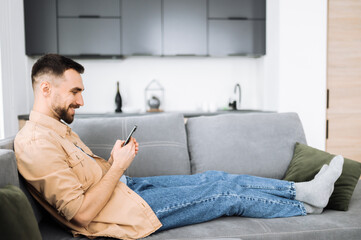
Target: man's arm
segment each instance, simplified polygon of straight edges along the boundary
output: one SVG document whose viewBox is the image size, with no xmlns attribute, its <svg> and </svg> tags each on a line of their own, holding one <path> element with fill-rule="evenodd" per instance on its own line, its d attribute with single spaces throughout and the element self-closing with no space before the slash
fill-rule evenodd
<svg viewBox="0 0 361 240">
<path fill-rule="evenodd" d="M 115 144 L 111 154 L 112 164 L 109 170 L 99 182 L 94 186 L 87 191 L 84 195 L 84 199 L 78 211 L 73 218 L 72 222 L 83 227 L 87 226 L 105 206 L 109 200 L 115 188 L 124 172 L 130 165 L 138 151 L 138 144 L 133 137 L 132 140 L 124 147 L 122 147 L 123 141 L 118 140 Z"/>
</svg>

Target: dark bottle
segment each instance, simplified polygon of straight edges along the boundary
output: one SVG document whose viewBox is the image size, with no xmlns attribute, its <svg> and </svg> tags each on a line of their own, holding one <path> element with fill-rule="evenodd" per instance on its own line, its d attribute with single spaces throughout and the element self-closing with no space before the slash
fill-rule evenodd
<svg viewBox="0 0 361 240">
<path fill-rule="evenodd" d="M 122 112 L 122 100 L 119 90 L 119 82 L 117 82 L 117 90 L 115 99 L 116 107 L 115 112 Z"/>
</svg>

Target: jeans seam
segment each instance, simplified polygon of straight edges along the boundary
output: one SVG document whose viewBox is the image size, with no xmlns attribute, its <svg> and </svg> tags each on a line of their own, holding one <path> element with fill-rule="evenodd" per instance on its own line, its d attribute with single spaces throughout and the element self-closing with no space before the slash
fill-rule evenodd
<svg viewBox="0 0 361 240">
<path fill-rule="evenodd" d="M 296 206 L 298 206 L 301 210 L 303 212 L 305 211 L 299 203 L 291 203 L 288 201 L 276 200 L 271 200 L 264 198 L 246 197 L 242 195 L 226 193 L 220 193 L 222 194 L 213 195 L 208 198 L 196 201 L 180 204 L 173 206 L 168 207 L 158 210 L 155 212 L 156 214 L 166 212 L 172 209 L 178 209 L 184 207 L 209 201 L 213 201 L 220 197 L 237 197 L 237 198 L 249 200 L 254 201 L 258 201 L 266 203 L 275 204 L 286 204 Z"/>
<path fill-rule="evenodd" d="M 261 186 L 247 185 L 237 184 L 240 186 L 244 188 L 258 189 L 271 190 L 277 190 L 281 191 L 290 190 L 291 188 L 287 186 L 277 187 Z"/>
<path fill-rule="evenodd" d="M 290 197 L 291 200 L 295 200 L 296 194 L 295 184 L 294 182 L 290 182 L 290 185 L 289 192 L 291 196 Z"/>
</svg>

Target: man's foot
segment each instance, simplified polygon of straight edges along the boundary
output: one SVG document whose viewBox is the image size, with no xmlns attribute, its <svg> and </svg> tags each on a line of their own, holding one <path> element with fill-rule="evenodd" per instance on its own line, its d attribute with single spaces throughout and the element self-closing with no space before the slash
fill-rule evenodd
<svg viewBox="0 0 361 240">
<path fill-rule="evenodd" d="M 303 203 L 307 214 L 320 214 L 322 213 L 324 209 L 322 208 L 318 208 L 310 205 L 306 203 Z"/>
<path fill-rule="evenodd" d="M 327 170 L 328 166 L 327 164 L 324 164 L 317 174 L 316 174 L 314 178 L 318 178 L 320 176 Z"/>
<path fill-rule="evenodd" d="M 323 172 L 316 175 L 314 179 L 308 182 L 295 183 L 296 193 L 296 198 L 294 199 L 301 201 L 310 205 L 317 208 L 324 208 L 327 204 L 332 193 L 334 189 L 334 185 L 337 180 L 341 175 L 343 166 L 344 160 L 342 156 L 338 155 L 333 158 L 330 163 L 328 167 L 324 167 L 327 169 L 323 169 Z"/>
</svg>

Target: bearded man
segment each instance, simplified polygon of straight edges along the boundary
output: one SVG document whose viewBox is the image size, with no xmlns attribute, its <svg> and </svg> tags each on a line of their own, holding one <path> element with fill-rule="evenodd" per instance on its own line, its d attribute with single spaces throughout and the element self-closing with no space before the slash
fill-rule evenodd
<svg viewBox="0 0 361 240">
<path fill-rule="evenodd" d="M 139 144 L 134 138 L 125 146 L 123 140 L 117 140 L 107 161 L 95 155 L 67 125 L 73 121 L 76 108 L 84 105 L 82 94 L 84 87 L 81 75 L 85 68 L 71 59 L 55 54 L 49 54 L 40 58 L 32 67 L 32 82 L 34 93 L 34 105 L 30 115 L 30 119 L 17 135 L 15 141 L 15 152 L 19 171 L 28 183 L 29 190 L 39 203 L 57 219 L 71 230 L 74 235 L 83 235 L 91 237 L 103 236 L 127 239 L 143 238 L 154 232 L 207 221 L 226 215 L 267 218 L 301 216 L 310 213 L 320 213 L 327 204 L 333 190 L 334 184 L 342 172 L 343 160 L 342 156 L 336 156 L 329 165 L 324 165 L 313 181 L 300 183 L 242 175 L 235 175 L 222 172 L 210 171 L 194 175 L 160 176 L 140 178 L 125 176 L 124 172 L 131 164 L 139 149 Z"/>
</svg>

